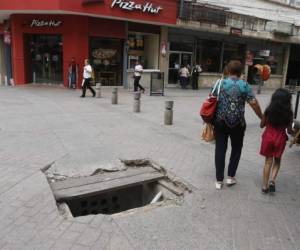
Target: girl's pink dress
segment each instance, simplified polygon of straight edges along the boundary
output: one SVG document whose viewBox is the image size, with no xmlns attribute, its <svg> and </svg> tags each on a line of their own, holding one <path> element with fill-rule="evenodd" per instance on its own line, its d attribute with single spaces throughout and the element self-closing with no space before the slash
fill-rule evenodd
<svg viewBox="0 0 300 250">
<path fill-rule="evenodd" d="M 260 152 L 260 154 L 266 157 L 270 157 L 281 158 L 282 155 L 285 149 L 286 143 L 288 137 L 286 133 L 286 128 L 275 128 L 273 127 L 269 124 L 267 124 L 264 132 L 262 136 L 262 142 Z"/>
</svg>

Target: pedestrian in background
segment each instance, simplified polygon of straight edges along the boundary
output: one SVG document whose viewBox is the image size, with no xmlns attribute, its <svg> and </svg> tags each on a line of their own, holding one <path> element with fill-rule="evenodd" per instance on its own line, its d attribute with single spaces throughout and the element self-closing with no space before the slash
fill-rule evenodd
<svg viewBox="0 0 300 250">
<path fill-rule="evenodd" d="M 78 64 L 76 62 L 74 57 L 72 57 L 71 61 L 68 68 L 68 74 L 69 84 L 69 88 L 75 89 L 77 85 L 78 77 Z"/>
<path fill-rule="evenodd" d="M 186 89 L 188 84 L 188 81 L 190 74 L 188 69 L 187 66 L 183 65 L 180 69 L 179 71 L 180 79 L 180 84 L 182 89 Z"/>
<path fill-rule="evenodd" d="M 137 61 L 136 62 L 134 70 L 134 90 L 135 92 L 139 90 L 137 89 L 141 89 L 143 94 L 145 91 L 144 87 L 138 82 L 140 82 L 143 71 L 143 66 L 139 63 L 141 62 Z"/>
<path fill-rule="evenodd" d="M 225 74 L 229 75 L 221 81 L 221 85 L 214 122 L 213 121 L 216 142 L 215 147 L 216 186 L 216 189 L 222 189 L 223 185 L 225 165 L 225 160 L 228 142 L 228 138 L 230 138 L 231 144 L 231 154 L 229 162 L 227 178 L 226 182 L 229 187 L 237 183 L 235 177 L 239 162 L 242 150 L 245 131 L 246 127 L 246 123 L 244 115 L 245 109 L 245 102 L 248 102 L 256 114 L 261 120 L 262 114 L 260 106 L 253 93 L 251 88 L 248 83 L 240 79 L 243 70 L 243 66 L 239 60 L 231 60 L 227 66 Z"/>
<path fill-rule="evenodd" d="M 90 64 L 88 59 L 85 59 L 84 63 L 83 74 L 82 92 L 82 95 L 80 97 L 84 98 L 86 93 L 86 89 L 88 88 L 92 93 L 94 98 L 96 94 L 96 93 L 94 89 L 91 87 L 91 83 L 92 79 L 93 70 Z"/>
<path fill-rule="evenodd" d="M 192 88 L 195 90 L 199 89 L 198 88 L 198 86 L 199 76 L 202 71 L 202 69 L 200 65 L 197 65 L 195 64 L 192 71 Z"/>
<path fill-rule="evenodd" d="M 263 118 L 261 122 L 261 128 L 266 127 L 266 128 L 262 136 L 262 140 L 260 152 L 261 155 L 265 156 L 265 163 L 263 173 L 263 180 L 262 193 L 275 192 L 275 181 L 278 174 L 280 168 L 281 158 L 285 148 L 288 137 L 286 133 L 286 129 L 290 134 L 292 131 L 293 114 L 291 101 L 292 97 L 288 90 L 280 88 L 275 91 L 271 97 L 271 101 L 264 113 Z M 271 175 L 271 180 L 269 183 L 270 173 Z"/>
</svg>

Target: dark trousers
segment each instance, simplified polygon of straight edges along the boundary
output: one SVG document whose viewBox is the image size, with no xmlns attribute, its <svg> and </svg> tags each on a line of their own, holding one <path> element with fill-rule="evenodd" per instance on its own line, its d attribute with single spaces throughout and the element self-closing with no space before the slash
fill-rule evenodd
<svg viewBox="0 0 300 250">
<path fill-rule="evenodd" d="M 85 97 L 87 87 L 92 93 L 94 97 L 96 95 L 95 91 L 91 86 L 91 80 L 93 79 L 89 78 L 85 78 L 87 79 L 84 79 L 84 82 L 82 88 L 82 96 Z"/>
<path fill-rule="evenodd" d="M 142 90 L 144 90 L 143 86 L 140 85 L 139 82 L 141 78 L 141 76 L 135 76 L 134 79 L 134 90 L 135 92 L 139 90 L 137 89 L 140 88 Z"/>
<path fill-rule="evenodd" d="M 193 75 L 192 78 L 192 88 L 195 90 L 199 89 L 198 88 L 198 75 Z"/>
<path fill-rule="evenodd" d="M 187 77 L 180 77 L 180 83 L 182 88 L 185 89 L 187 88 L 189 78 Z"/>
<path fill-rule="evenodd" d="M 215 155 L 216 177 L 217 181 L 223 181 L 224 177 L 225 161 L 226 154 L 228 142 L 229 137 L 231 141 L 231 147 L 232 147 L 230 159 L 228 169 L 228 177 L 235 177 L 239 162 L 241 155 L 245 130 L 246 126 L 238 125 L 233 128 L 228 127 L 224 122 L 215 122 L 214 126 L 215 132 L 215 139 L 216 143 L 215 150 Z"/>
</svg>

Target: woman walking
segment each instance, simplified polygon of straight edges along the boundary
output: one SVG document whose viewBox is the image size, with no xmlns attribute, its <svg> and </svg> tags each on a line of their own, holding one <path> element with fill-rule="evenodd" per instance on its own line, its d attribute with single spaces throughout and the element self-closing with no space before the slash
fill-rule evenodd
<svg viewBox="0 0 300 250">
<path fill-rule="evenodd" d="M 228 76 L 222 81 L 218 101 L 216 115 L 214 121 L 215 138 L 216 142 L 215 151 L 216 183 L 216 189 L 220 190 L 223 186 L 225 163 L 225 159 L 228 142 L 228 138 L 230 138 L 232 149 L 228 167 L 228 171 L 226 183 L 229 186 L 233 185 L 237 183 L 235 177 L 241 155 L 246 125 L 244 114 L 245 110 L 245 103 L 248 102 L 256 114 L 261 120 L 262 114 L 259 104 L 254 95 L 250 86 L 245 81 L 240 79 L 243 69 L 241 62 L 237 60 L 231 60 L 227 66 Z"/>
<path fill-rule="evenodd" d="M 260 153 L 261 155 L 265 156 L 265 164 L 263 172 L 263 180 L 262 193 L 275 192 L 275 181 L 278 174 L 280 168 L 281 158 L 286 146 L 286 142 L 288 138 L 286 132 L 286 128 L 290 134 L 292 130 L 293 115 L 291 101 L 292 97 L 290 93 L 286 90 L 280 88 L 275 91 L 272 96 L 271 101 L 269 105 L 266 109 L 261 123 L 262 128 L 266 126 L 266 128 L 262 136 L 262 141 Z M 271 172 L 271 180 L 269 183 L 270 174 Z"/>
</svg>

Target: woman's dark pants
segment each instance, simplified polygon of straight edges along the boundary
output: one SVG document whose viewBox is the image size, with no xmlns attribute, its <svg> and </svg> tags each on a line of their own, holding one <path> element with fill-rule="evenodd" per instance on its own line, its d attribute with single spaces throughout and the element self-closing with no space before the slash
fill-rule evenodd
<svg viewBox="0 0 300 250">
<path fill-rule="evenodd" d="M 223 181 L 224 177 L 225 159 L 229 137 L 231 141 L 231 147 L 232 147 L 230 159 L 228 169 L 228 177 L 235 177 L 239 162 L 241 155 L 245 130 L 246 126 L 238 125 L 233 128 L 228 127 L 224 122 L 215 122 L 214 126 L 215 132 L 216 147 L 215 148 L 215 155 L 216 177 L 217 181 Z"/>
</svg>

